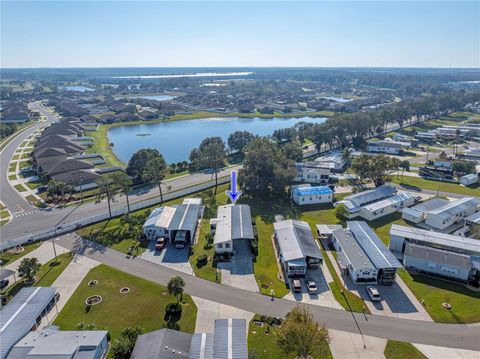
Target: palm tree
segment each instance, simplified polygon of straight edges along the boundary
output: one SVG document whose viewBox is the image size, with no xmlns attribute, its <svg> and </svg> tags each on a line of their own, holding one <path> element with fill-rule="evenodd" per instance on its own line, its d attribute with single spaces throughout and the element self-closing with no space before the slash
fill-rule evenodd
<svg viewBox="0 0 480 359">
<path fill-rule="evenodd" d="M 351 156 L 351 150 L 348 148 L 343 148 L 341 156 L 342 160 L 346 162 L 346 171 L 348 174 L 348 169 L 350 164 Z"/>
<path fill-rule="evenodd" d="M 121 191 L 122 191 L 126 198 L 127 206 L 128 213 L 130 213 L 130 207 L 128 193 L 132 184 L 132 180 L 131 179 L 126 173 L 122 171 L 123 172 L 117 172 L 113 173 L 110 177 L 112 182 L 110 183 Z"/>
<path fill-rule="evenodd" d="M 185 285 L 184 279 L 179 276 L 174 276 L 176 277 L 172 277 L 168 283 L 167 287 L 169 294 L 175 296 L 177 301 L 177 308 L 183 294 L 183 288 Z"/>
<path fill-rule="evenodd" d="M 142 175 L 143 178 L 151 183 L 155 184 L 158 186 L 160 198 L 160 204 L 164 203 L 163 202 L 163 195 L 161 186 L 163 181 L 166 176 L 168 170 L 166 162 L 162 154 L 152 159 L 148 162 L 144 171 Z"/>
</svg>

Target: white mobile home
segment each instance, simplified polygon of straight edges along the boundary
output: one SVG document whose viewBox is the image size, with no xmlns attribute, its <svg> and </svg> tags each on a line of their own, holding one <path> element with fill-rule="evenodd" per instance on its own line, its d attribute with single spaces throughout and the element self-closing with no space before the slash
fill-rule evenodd
<svg viewBox="0 0 480 359">
<path fill-rule="evenodd" d="M 368 152 L 377 153 L 383 153 L 397 155 L 401 153 L 404 149 L 412 147 L 409 142 L 405 142 L 389 141 L 385 140 L 383 141 L 367 141 L 367 148 Z"/>
<path fill-rule="evenodd" d="M 462 222 L 464 218 L 476 212 L 480 204 L 480 200 L 473 197 L 465 197 L 451 202 L 428 212 L 426 216 L 425 224 L 436 230 L 443 230 L 455 224 Z"/>
<path fill-rule="evenodd" d="M 333 191 L 329 187 L 325 186 L 316 186 L 312 187 L 310 184 L 293 186 L 292 185 L 291 196 L 292 200 L 298 205 L 317 204 L 328 203 L 332 203 L 333 197 Z"/>
<path fill-rule="evenodd" d="M 236 205 L 230 204 L 223 206 L 219 206 L 217 210 L 217 217 L 210 220 L 211 227 L 214 232 L 214 245 L 216 253 L 224 253 L 226 252 L 233 253 L 240 244 L 246 246 L 250 243 L 244 243 L 253 240 L 254 236 L 251 215 L 249 206 L 244 204 L 238 204 Z"/>
<path fill-rule="evenodd" d="M 385 184 L 383 185 L 371 190 L 368 190 L 347 196 L 341 201 L 340 201 L 335 204 L 344 204 L 351 217 L 357 216 L 362 208 L 363 207 L 390 197 L 396 195 L 397 191 L 395 187 L 389 184 Z"/>
<path fill-rule="evenodd" d="M 287 220 L 274 223 L 274 234 L 275 242 L 279 257 L 286 277 L 305 277 L 308 267 L 318 267 L 323 261 L 323 257 L 317 243 L 314 238 L 308 223 L 296 220 Z"/>
<path fill-rule="evenodd" d="M 476 184 L 478 181 L 478 175 L 473 173 L 461 177 L 460 179 L 460 183 L 465 186 L 468 186 Z"/>
<path fill-rule="evenodd" d="M 296 175 L 293 181 L 299 182 L 312 183 L 317 184 L 321 184 L 325 185 L 329 182 L 330 172 L 330 168 L 327 168 L 320 163 L 314 162 L 300 162 L 295 164 L 296 171 Z"/>
<path fill-rule="evenodd" d="M 402 211 L 403 209 L 413 205 L 415 202 L 415 197 L 412 193 L 408 192 L 404 192 L 371 204 L 365 206 L 360 209 L 358 216 L 370 221 L 374 220 L 398 211 Z"/>
</svg>

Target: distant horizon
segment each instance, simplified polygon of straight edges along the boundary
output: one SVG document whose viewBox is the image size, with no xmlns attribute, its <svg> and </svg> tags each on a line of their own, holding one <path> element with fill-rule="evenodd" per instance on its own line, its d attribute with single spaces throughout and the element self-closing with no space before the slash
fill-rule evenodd
<svg viewBox="0 0 480 359">
<path fill-rule="evenodd" d="M 303 69 L 429 69 L 452 70 L 460 69 L 461 70 L 480 70 L 480 66 L 476 67 L 447 67 L 425 66 L 237 66 L 231 65 L 233 66 L 65 66 L 31 67 L 0 67 L 0 70 L 4 69 L 13 70 L 26 70 L 31 69 L 35 70 L 40 69 L 150 69 L 227 69 Z"/>
</svg>

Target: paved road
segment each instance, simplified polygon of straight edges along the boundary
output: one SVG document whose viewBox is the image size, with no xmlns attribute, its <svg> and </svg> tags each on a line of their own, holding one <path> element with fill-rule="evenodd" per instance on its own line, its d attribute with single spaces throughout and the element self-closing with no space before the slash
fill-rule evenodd
<svg viewBox="0 0 480 359">
<path fill-rule="evenodd" d="M 79 252 L 92 259 L 133 275 L 138 276 L 159 284 L 166 285 L 172 276 L 180 276 L 185 280 L 187 293 L 197 297 L 232 306 L 250 312 L 254 307 L 256 312 L 270 316 L 282 317 L 297 304 L 289 300 L 277 299 L 273 301 L 268 297 L 260 294 L 208 281 L 136 258 L 131 260 L 124 254 L 81 239 L 73 235 L 66 235 L 55 241 L 60 245 L 69 249 Z M 461 325 L 443 324 L 371 315 L 355 314 L 342 310 L 312 305 L 307 305 L 317 321 L 332 329 L 356 333 L 359 332 L 356 322 L 364 335 L 417 343 L 475 350 L 480 350 L 480 324 Z"/>
<path fill-rule="evenodd" d="M 31 211 L 34 207 L 29 204 L 18 192 L 9 185 L 8 178 L 8 173 L 9 161 L 20 144 L 35 131 L 44 127 L 58 120 L 58 116 L 47 111 L 46 108 L 38 103 L 32 103 L 32 108 L 38 111 L 48 119 L 46 120 L 34 125 L 16 135 L 0 153 L 0 170 L 1 174 L 0 187 L 1 199 L 6 206 L 7 206 L 11 213 L 14 213 L 22 211 Z"/>
</svg>

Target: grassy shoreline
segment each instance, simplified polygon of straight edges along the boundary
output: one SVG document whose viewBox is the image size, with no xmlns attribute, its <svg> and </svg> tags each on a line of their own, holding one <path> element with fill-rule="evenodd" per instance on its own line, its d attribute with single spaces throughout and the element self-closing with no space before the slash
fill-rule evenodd
<svg viewBox="0 0 480 359">
<path fill-rule="evenodd" d="M 250 113 L 245 114 L 236 112 L 228 113 L 219 113 L 203 111 L 199 111 L 191 114 L 179 114 L 165 118 L 161 118 L 150 121 L 140 121 L 120 122 L 109 124 L 102 124 L 94 131 L 86 131 L 87 135 L 93 137 L 95 144 L 87 150 L 88 153 L 99 153 L 103 155 L 107 163 L 112 166 L 119 166 L 124 167 L 127 165 L 119 159 L 114 152 L 108 141 L 108 131 L 112 128 L 122 126 L 131 126 L 145 124 L 154 124 L 178 121 L 200 119 L 223 117 L 256 118 L 269 119 L 281 117 L 288 118 L 299 118 L 307 116 L 312 117 L 329 117 L 333 115 L 333 112 L 327 111 L 320 111 L 284 114 L 276 113 L 272 114 Z"/>
</svg>

